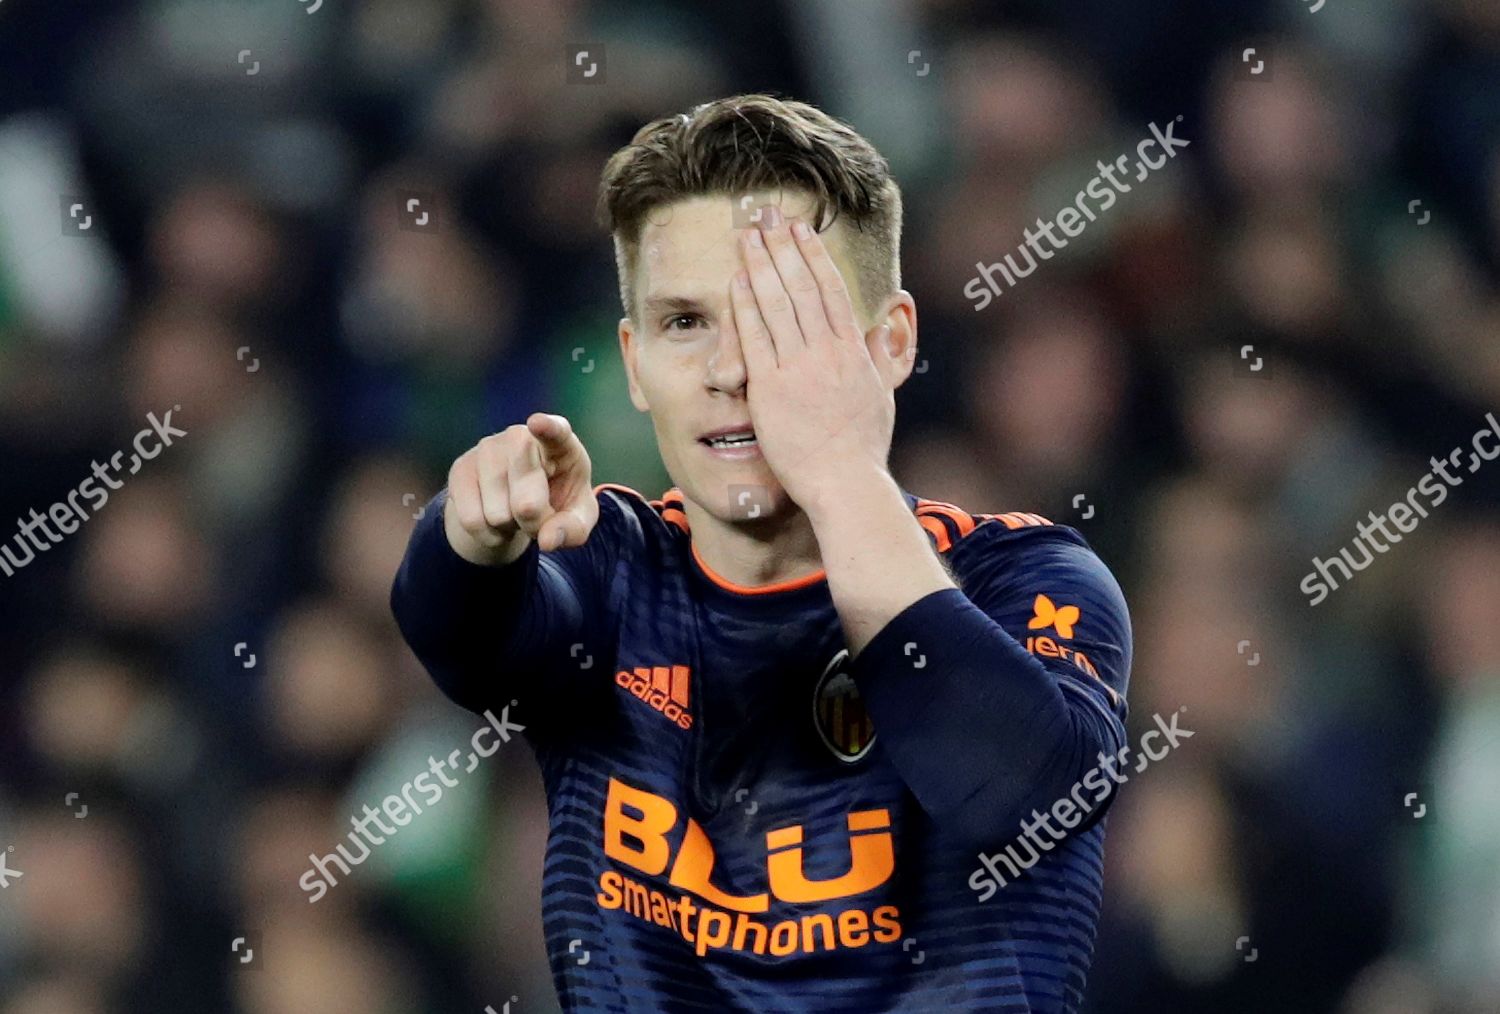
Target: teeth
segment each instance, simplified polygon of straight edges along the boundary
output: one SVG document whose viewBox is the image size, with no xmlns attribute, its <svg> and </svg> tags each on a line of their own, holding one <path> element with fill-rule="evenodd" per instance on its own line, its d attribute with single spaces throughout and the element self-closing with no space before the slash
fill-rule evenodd
<svg viewBox="0 0 1500 1014">
<path fill-rule="evenodd" d="M 747 446 L 755 443 L 754 433 L 711 438 L 709 442 L 710 446 L 718 448 L 742 446 Z"/>
</svg>

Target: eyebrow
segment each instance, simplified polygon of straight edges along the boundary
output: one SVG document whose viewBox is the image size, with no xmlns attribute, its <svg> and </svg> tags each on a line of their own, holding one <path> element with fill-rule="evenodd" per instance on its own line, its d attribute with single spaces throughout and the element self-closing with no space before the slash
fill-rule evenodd
<svg viewBox="0 0 1500 1014">
<path fill-rule="evenodd" d="M 666 312 L 687 312 L 691 311 L 709 314 L 709 310 L 704 303 L 695 298 L 679 296 L 657 296 L 646 299 L 643 304 L 643 310 L 647 316 L 652 316 Z"/>
</svg>

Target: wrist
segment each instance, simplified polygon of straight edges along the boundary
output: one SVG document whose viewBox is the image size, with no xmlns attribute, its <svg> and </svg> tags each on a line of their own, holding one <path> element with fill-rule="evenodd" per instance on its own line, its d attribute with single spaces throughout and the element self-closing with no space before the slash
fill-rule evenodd
<svg viewBox="0 0 1500 1014">
<path fill-rule="evenodd" d="M 903 510 L 907 507 L 899 487 L 887 468 L 872 465 L 827 477 L 805 502 L 798 502 L 815 528 L 833 519 L 849 517 L 852 508 L 864 509 L 883 501 L 899 502 Z"/>
</svg>

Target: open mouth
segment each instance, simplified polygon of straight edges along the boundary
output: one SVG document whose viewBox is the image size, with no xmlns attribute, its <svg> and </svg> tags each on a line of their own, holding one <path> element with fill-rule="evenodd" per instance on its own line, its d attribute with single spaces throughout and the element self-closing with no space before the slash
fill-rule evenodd
<svg viewBox="0 0 1500 1014">
<path fill-rule="evenodd" d="M 702 442 L 715 449 L 743 448 L 757 445 L 753 431 L 735 434 L 729 434 L 718 436 L 701 438 Z"/>
<path fill-rule="evenodd" d="M 700 442 L 714 449 L 739 449 L 755 447 L 757 443 L 753 429 L 740 431 L 718 433 L 699 438 Z"/>
</svg>

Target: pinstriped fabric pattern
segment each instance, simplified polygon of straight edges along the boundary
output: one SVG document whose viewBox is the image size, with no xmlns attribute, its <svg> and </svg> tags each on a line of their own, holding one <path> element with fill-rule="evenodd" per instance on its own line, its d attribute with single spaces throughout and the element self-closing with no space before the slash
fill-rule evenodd
<svg viewBox="0 0 1500 1014">
<path fill-rule="evenodd" d="M 977 857 L 929 820 L 882 752 L 879 740 L 854 763 L 839 758 L 817 731 L 817 695 L 827 693 L 844 643 L 825 582 L 762 596 L 729 592 L 694 565 L 683 525 L 661 517 L 667 507 L 615 488 L 601 492 L 600 537 L 618 540 L 606 571 L 596 575 L 618 628 L 610 631 L 609 669 L 587 693 L 606 710 L 569 736 L 566 725 L 533 738 L 548 797 L 550 821 L 542 894 L 546 941 L 561 1002 L 567 1011 L 810 1011 L 857 1014 L 886 1011 L 1072 1012 L 1080 1005 L 1102 895 L 1103 823 L 1043 853 L 1034 867 L 981 904 L 968 881 Z M 927 510 L 908 499 L 959 576 L 1005 566 L 994 558 L 1017 539 L 1079 540 L 1070 530 L 1026 515 L 972 516 L 943 503 Z M 673 722 L 651 699 L 650 679 L 630 688 L 630 674 L 663 666 L 684 666 L 690 729 Z M 568 950 L 575 940 L 590 954 L 583 965 Z"/>
</svg>

